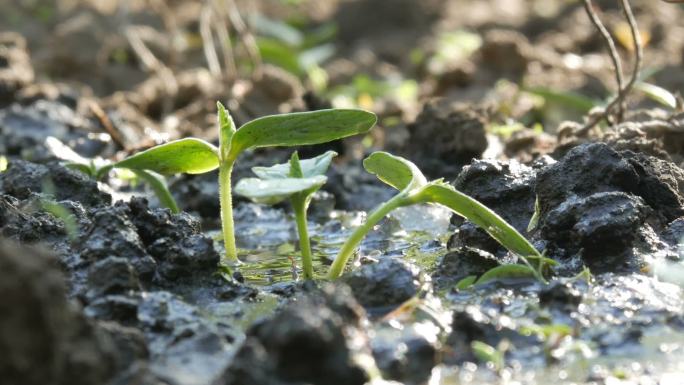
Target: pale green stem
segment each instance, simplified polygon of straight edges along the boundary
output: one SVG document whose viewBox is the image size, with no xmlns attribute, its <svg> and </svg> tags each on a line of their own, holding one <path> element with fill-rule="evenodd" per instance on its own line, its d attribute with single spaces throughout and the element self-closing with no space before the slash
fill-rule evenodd
<svg viewBox="0 0 684 385">
<path fill-rule="evenodd" d="M 354 231 L 343 245 L 330 268 L 328 274 L 328 279 L 336 279 L 341 275 L 349 259 L 365 236 L 372 230 L 374 226 L 390 212 L 399 207 L 403 206 L 407 203 L 406 196 L 400 193 L 388 201 L 382 204 L 374 211 L 369 215 L 365 222 Z"/>
<path fill-rule="evenodd" d="M 305 279 L 313 279 L 313 261 L 307 225 L 307 215 L 306 213 L 307 209 L 306 198 L 299 196 L 293 196 L 291 202 L 295 216 L 299 238 L 300 250 L 302 258 L 302 266 Z"/>
<path fill-rule="evenodd" d="M 237 252 L 234 229 L 234 225 L 232 204 L 231 181 L 233 162 L 226 161 L 222 161 L 219 170 L 219 189 L 222 229 L 225 247 L 225 257 L 228 262 L 235 263 L 239 262 Z"/>
</svg>

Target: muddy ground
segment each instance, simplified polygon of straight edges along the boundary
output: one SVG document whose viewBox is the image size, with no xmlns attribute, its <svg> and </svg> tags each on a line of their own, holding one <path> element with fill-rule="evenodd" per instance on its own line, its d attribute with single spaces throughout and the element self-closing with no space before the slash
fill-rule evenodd
<svg viewBox="0 0 684 385">
<path fill-rule="evenodd" d="M 684 232 L 684 115 L 681 102 L 668 108 L 639 91 L 630 94 L 623 122 L 603 124 L 578 136 L 577 130 L 615 90 L 614 70 L 599 34 L 592 27 L 580 1 L 467 1 L 453 0 L 237 1 L 238 17 L 248 25 L 243 31 L 234 13 L 206 12 L 202 2 L 129 1 L 59 1 L 0 2 L 0 385 L 54 384 L 297 385 L 520 383 L 525 384 L 680 384 L 684 375 L 684 266 L 681 243 Z M 193 135 L 216 142 L 215 101 L 228 105 L 239 124 L 264 114 L 349 106 L 363 107 L 378 113 L 379 123 L 369 136 L 298 149 L 305 158 L 332 148 L 340 154 L 309 211 L 316 272 L 322 278 L 345 238 L 370 210 L 394 193 L 361 168 L 361 158 L 375 150 L 384 149 L 414 160 L 429 178 L 443 178 L 497 212 L 556 262 L 547 285 L 526 279 L 496 281 L 466 289 L 455 288 L 459 280 L 517 260 L 475 225 L 436 206 L 409 207 L 394 212 L 365 239 L 347 273 L 337 282 L 299 280 L 296 231 L 288 205 L 262 206 L 237 197 L 235 204 L 236 233 L 243 265 L 231 272 L 223 265 L 216 174 L 169 177 L 170 189 L 183 212 L 171 214 L 145 186 L 118 172 L 98 181 L 66 164 L 111 161 L 163 141 Z M 657 1 L 632 1 L 645 45 L 642 80 L 677 94 L 684 90 L 684 7 Z M 595 1 L 598 11 L 616 40 L 627 73 L 634 61 L 618 1 Z M 218 40 L 222 21 L 231 26 L 234 68 L 220 57 L 218 73 L 205 54 L 204 17 Z M 290 148 L 249 152 L 239 160 L 233 179 L 250 176 L 250 167 L 285 161 Z M 313 67 L 283 53 L 274 42 L 286 41 L 286 52 L 330 52 Z M 254 41 L 263 65 L 254 58 Z"/>
</svg>

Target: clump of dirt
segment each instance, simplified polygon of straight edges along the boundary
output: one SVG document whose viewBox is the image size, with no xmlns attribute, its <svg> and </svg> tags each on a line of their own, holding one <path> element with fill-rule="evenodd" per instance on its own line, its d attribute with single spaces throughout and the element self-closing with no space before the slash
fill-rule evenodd
<svg viewBox="0 0 684 385">
<path fill-rule="evenodd" d="M 245 340 L 238 351 L 227 375 L 227 384 L 293 384 L 298 383 L 363 385 L 371 378 L 366 365 L 373 364 L 368 345 L 368 338 L 361 328 L 365 320 L 365 313 L 354 300 L 348 287 L 341 285 L 323 287 L 321 293 L 302 297 L 279 312 L 272 318 L 258 322 L 249 329 Z"/>
<path fill-rule="evenodd" d="M 63 274 L 59 271 L 55 259 L 43 250 L 22 248 L 3 240 L 0 244 L 0 311 L 3 315 L 0 320 L 0 347 L 5 353 L 0 360 L 0 377 L 15 384 L 85 384 L 106 383 L 115 376 L 117 355 L 115 345 L 109 336 L 84 317 L 73 304 L 67 302 Z"/>
</svg>

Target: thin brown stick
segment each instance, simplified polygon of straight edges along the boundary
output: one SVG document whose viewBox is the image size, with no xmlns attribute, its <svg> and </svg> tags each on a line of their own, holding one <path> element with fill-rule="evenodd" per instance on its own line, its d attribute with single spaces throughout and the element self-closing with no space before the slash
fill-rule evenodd
<svg viewBox="0 0 684 385">
<path fill-rule="evenodd" d="M 621 60 L 617 50 L 616 45 L 609 32 L 598 16 L 593 7 L 592 0 L 583 0 L 585 10 L 588 15 L 590 20 L 592 23 L 600 33 L 609 51 L 609 55 L 613 64 L 615 72 L 618 92 L 624 88 L 624 75 Z M 618 114 L 621 117 L 624 107 L 623 103 L 620 103 Z"/>
<path fill-rule="evenodd" d="M 214 0 L 213 6 L 218 16 L 215 20 L 214 26 L 219 42 L 223 58 L 225 77 L 228 81 L 232 81 L 236 79 L 238 75 L 238 72 L 229 32 L 225 9 L 222 9 Z"/>
<path fill-rule="evenodd" d="M 237 5 L 234 0 L 225 0 L 229 17 L 235 30 L 236 30 L 244 45 L 248 55 L 252 61 L 254 65 L 253 77 L 258 80 L 262 75 L 262 60 L 256 40 L 241 16 Z"/>
<path fill-rule="evenodd" d="M 629 81 L 623 88 L 619 90 L 615 98 L 607 105 L 602 113 L 593 118 L 575 133 L 579 136 L 583 135 L 602 120 L 607 118 L 613 109 L 618 105 L 624 102 L 625 99 L 638 79 L 642 64 L 643 58 L 643 48 L 639 30 L 632 9 L 628 0 L 621 0 L 623 12 L 628 22 L 633 40 L 635 45 L 635 64 Z"/>
<path fill-rule="evenodd" d="M 200 34 L 202 38 L 204 53 L 210 73 L 216 77 L 220 77 L 221 73 L 221 70 L 213 36 L 211 29 L 212 9 L 210 1 L 206 1 L 201 10 L 199 24 Z"/>
</svg>

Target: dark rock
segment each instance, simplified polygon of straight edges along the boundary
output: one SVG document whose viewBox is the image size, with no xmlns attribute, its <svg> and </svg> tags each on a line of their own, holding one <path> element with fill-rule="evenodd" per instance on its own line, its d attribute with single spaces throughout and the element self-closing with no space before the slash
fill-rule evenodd
<svg viewBox="0 0 684 385">
<path fill-rule="evenodd" d="M 437 286 L 443 288 L 456 283 L 467 276 L 473 275 L 478 276 L 495 267 L 502 263 L 492 254 L 482 250 L 469 247 L 461 247 L 447 253 L 440 259 L 433 277 Z"/>
<path fill-rule="evenodd" d="M 569 151 L 563 158 L 556 163 L 543 169 L 538 173 L 535 190 L 539 199 L 542 223 L 545 219 L 547 213 L 574 196 L 581 198 L 600 192 L 615 191 L 631 192 L 639 183 L 639 175 L 630 163 L 619 154 L 603 143 L 593 143 L 578 146 Z"/>
<path fill-rule="evenodd" d="M 100 154 L 109 142 L 98 140 L 89 139 L 86 133 L 96 131 L 91 121 L 78 114 L 75 109 L 58 100 L 38 99 L 27 105 L 14 104 L 7 108 L 0 110 L 0 152 L 27 160 L 43 163 L 60 159 L 66 156 L 48 143 L 47 138 L 52 137 L 74 149 L 80 151 L 80 155 L 87 157 L 93 157 Z M 91 150 L 92 145 L 97 145 Z"/>
<path fill-rule="evenodd" d="M 470 344 L 475 341 L 480 341 L 493 346 L 497 346 L 503 339 L 507 339 L 513 343 L 516 347 L 522 347 L 523 341 L 531 339 L 522 336 L 501 320 L 499 316 L 487 314 L 477 307 L 468 305 L 465 309 L 454 311 L 451 325 L 452 331 L 446 340 L 446 345 L 450 348 L 444 357 L 444 361 L 449 364 L 454 364 L 461 363 L 465 361 L 476 361 L 476 357 L 473 352 Z"/>
<path fill-rule="evenodd" d="M 483 38 L 483 44 L 480 50 L 483 63 L 495 70 L 498 76 L 506 76 L 514 80 L 520 79 L 526 72 L 532 50 L 529 42 L 525 36 L 519 32 L 514 30 L 509 30 L 495 29 L 487 32 Z"/>
<path fill-rule="evenodd" d="M 423 110 L 409 127 L 410 138 L 406 149 L 407 153 L 426 174 L 433 178 L 455 176 L 459 166 L 467 163 L 473 158 L 479 158 L 486 149 L 488 144 L 484 127 L 486 123 L 485 117 L 473 107 L 468 105 L 446 104 L 441 100 L 426 103 Z M 438 160 L 441 164 L 434 163 Z"/>
<path fill-rule="evenodd" d="M 88 317 L 104 321 L 115 321 L 123 325 L 130 326 L 137 325 L 138 321 L 137 317 L 138 307 L 141 300 L 138 296 L 116 295 L 105 295 L 94 300 L 85 307 L 84 312 Z"/>
<path fill-rule="evenodd" d="M 620 153 L 633 167 L 636 171 L 639 177 L 639 182 L 636 188 L 635 193 L 644 199 L 645 202 L 669 222 L 683 215 L 684 215 L 684 170 L 671 162 L 647 155 L 629 151 L 625 151 Z"/>
<path fill-rule="evenodd" d="M 350 304 L 351 293 L 348 287 L 340 286 L 329 286 L 323 289 L 322 296 L 304 296 L 269 319 L 256 323 L 248 330 L 246 339 L 236 354 L 227 375 L 226 384 L 254 385 L 275 384 L 360 385 L 369 381 L 369 375 L 359 363 L 360 355 L 370 359 L 370 350 L 365 342 L 367 338 L 360 328 L 363 311 L 355 304 L 352 313 L 342 314 L 336 311 L 340 304 Z M 338 303 L 331 307 L 329 303 Z M 355 315 L 349 320 L 350 314 Z"/>
<path fill-rule="evenodd" d="M 147 254 L 135 227 L 128 218 L 126 207 L 120 206 L 102 208 L 92 211 L 92 222 L 91 226 L 84 230 L 79 248 L 83 260 L 90 263 L 112 256 L 125 258 L 133 265 L 141 280 L 148 281 L 153 277 L 156 267 L 156 261 Z"/>
<path fill-rule="evenodd" d="M 406 325 L 400 330 L 393 328 L 385 328 L 377 332 L 377 336 L 371 341 L 374 358 L 383 374 L 383 378 L 398 381 L 402 383 L 412 385 L 424 384 L 429 378 L 432 370 L 438 360 L 438 349 L 435 336 L 427 336 L 415 327 L 410 325 Z"/>
<path fill-rule="evenodd" d="M 111 340 L 100 330 L 90 323 L 66 300 L 64 278 L 55 265 L 55 260 L 43 252 L 32 249 L 21 249 L 4 242 L 0 246 L 0 335 L 0 349 L 8 353 L 0 356 L 0 377 L 12 384 L 30 385 L 37 384 L 104 384 L 114 375 L 115 347 Z"/>
<path fill-rule="evenodd" d="M 0 185 L 6 193 L 20 199 L 27 199 L 33 193 L 43 193 L 51 195 L 57 200 L 73 200 L 87 206 L 98 206 L 111 204 L 111 196 L 99 190 L 96 181 L 90 179 L 80 172 L 74 171 L 57 164 L 42 165 L 21 160 L 12 160 L 6 171 L 0 174 Z M 43 191 L 47 183 L 51 183 L 55 191 Z"/>
<path fill-rule="evenodd" d="M 186 236 L 179 241 L 175 241 L 170 238 L 161 238 L 154 242 L 148 249 L 150 253 L 158 262 L 158 271 L 161 276 L 167 279 L 173 279 L 194 274 L 200 272 L 204 273 L 215 270 L 218 266 L 220 259 L 218 252 L 214 248 L 212 239 L 203 235 Z"/>
<path fill-rule="evenodd" d="M 129 210 L 129 217 L 131 221 L 136 227 L 141 239 L 145 245 L 149 245 L 161 238 L 169 238 L 172 240 L 178 240 L 186 236 L 194 235 L 200 233 L 200 222 L 185 212 L 174 214 L 168 209 L 156 209 L 150 208 L 148 202 L 145 198 L 133 197 L 127 205 Z M 127 204 L 116 203 L 124 206 Z"/>
<path fill-rule="evenodd" d="M 93 298 L 108 294 L 126 294 L 132 291 L 137 291 L 141 290 L 139 279 L 136 271 L 127 259 L 118 257 L 110 257 L 97 262 L 90 268 L 88 285 L 90 289 L 88 295 L 89 297 Z"/>
<path fill-rule="evenodd" d="M 19 34 L 11 32 L 0 33 L 0 107 L 12 101 L 16 93 L 21 89 L 34 81 L 34 73 L 27 50 L 25 39 Z"/>
<path fill-rule="evenodd" d="M 577 286 L 578 285 L 571 282 L 552 281 L 549 285 L 542 288 L 538 294 L 540 303 L 541 305 L 559 309 L 566 309 L 568 312 L 576 310 L 577 306 L 583 301 L 583 294 Z"/>
<path fill-rule="evenodd" d="M 421 291 L 430 289 L 429 279 L 418 267 L 403 260 L 390 257 L 385 257 L 376 263 L 365 265 L 344 276 L 342 280 L 351 287 L 354 297 L 367 309 L 372 308 L 376 311 L 385 312 L 390 311 L 395 307 L 415 296 Z"/>
<path fill-rule="evenodd" d="M 17 199 L 8 195 L 0 194 L 0 234 L 4 237 L 27 243 L 32 243 L 40 241 L 45 242 L 57 242 L 66 240 L 66 231 L 63 223 L 52 215 L 42 211 L 36 212 L 28 212 L 20 207 L 22 203 Z"/>
<path fill-rule="evenodd" d="M 514 160 L 506 162 L 490 160 L 474 160 L 470 165 L 465 166 L 454 182 L 456 189 L 476 199 L 494 211 L 519 231 L 524 234 L 534 211 L 535 195 L 533 190 L 536 176 L 536 171 L 532 168 L 521 164 Z M 459 226 L 459 230 L 449 241 L 449 248 L 464 246 L 473 247 L 499 254 L 503 251 L 502 247 L 490 236 L 483 230 L 455 214 L 452 218 L 452 224 Z"/>
<path fill-rule="evenodd" d="M 645 222 L 646 218 L 650 211 L 641 198 L 620 192 L 604 192 L 594 194 L 585 198 L 570 198 L 553 210 L 548 213 L 542 229 L 542 236 L 567 250 L 577 251 L 581 248 L 584 259 L 596 267 L 602 266 L 609 269 L 611 265 L 608 260 L 610 256 L 619 255 L 631 247 L 637 236 L 637 231 Z"/>
<path fill-rule="evenodd" d="M 144 296 L 138 310 L 137 317 L 144 332 L 153 361 L 151 367 L 153 373 L 162 380 L 173 383 L 182 378 L 192 378 L 195 384 L 217 384 L 227 369 L 233 351 L 228 345 L 235 339 L 234 332 L 231 328 L 203 315 L 200 309 L 167 292 L 155 291 Z"/>
</svg>

